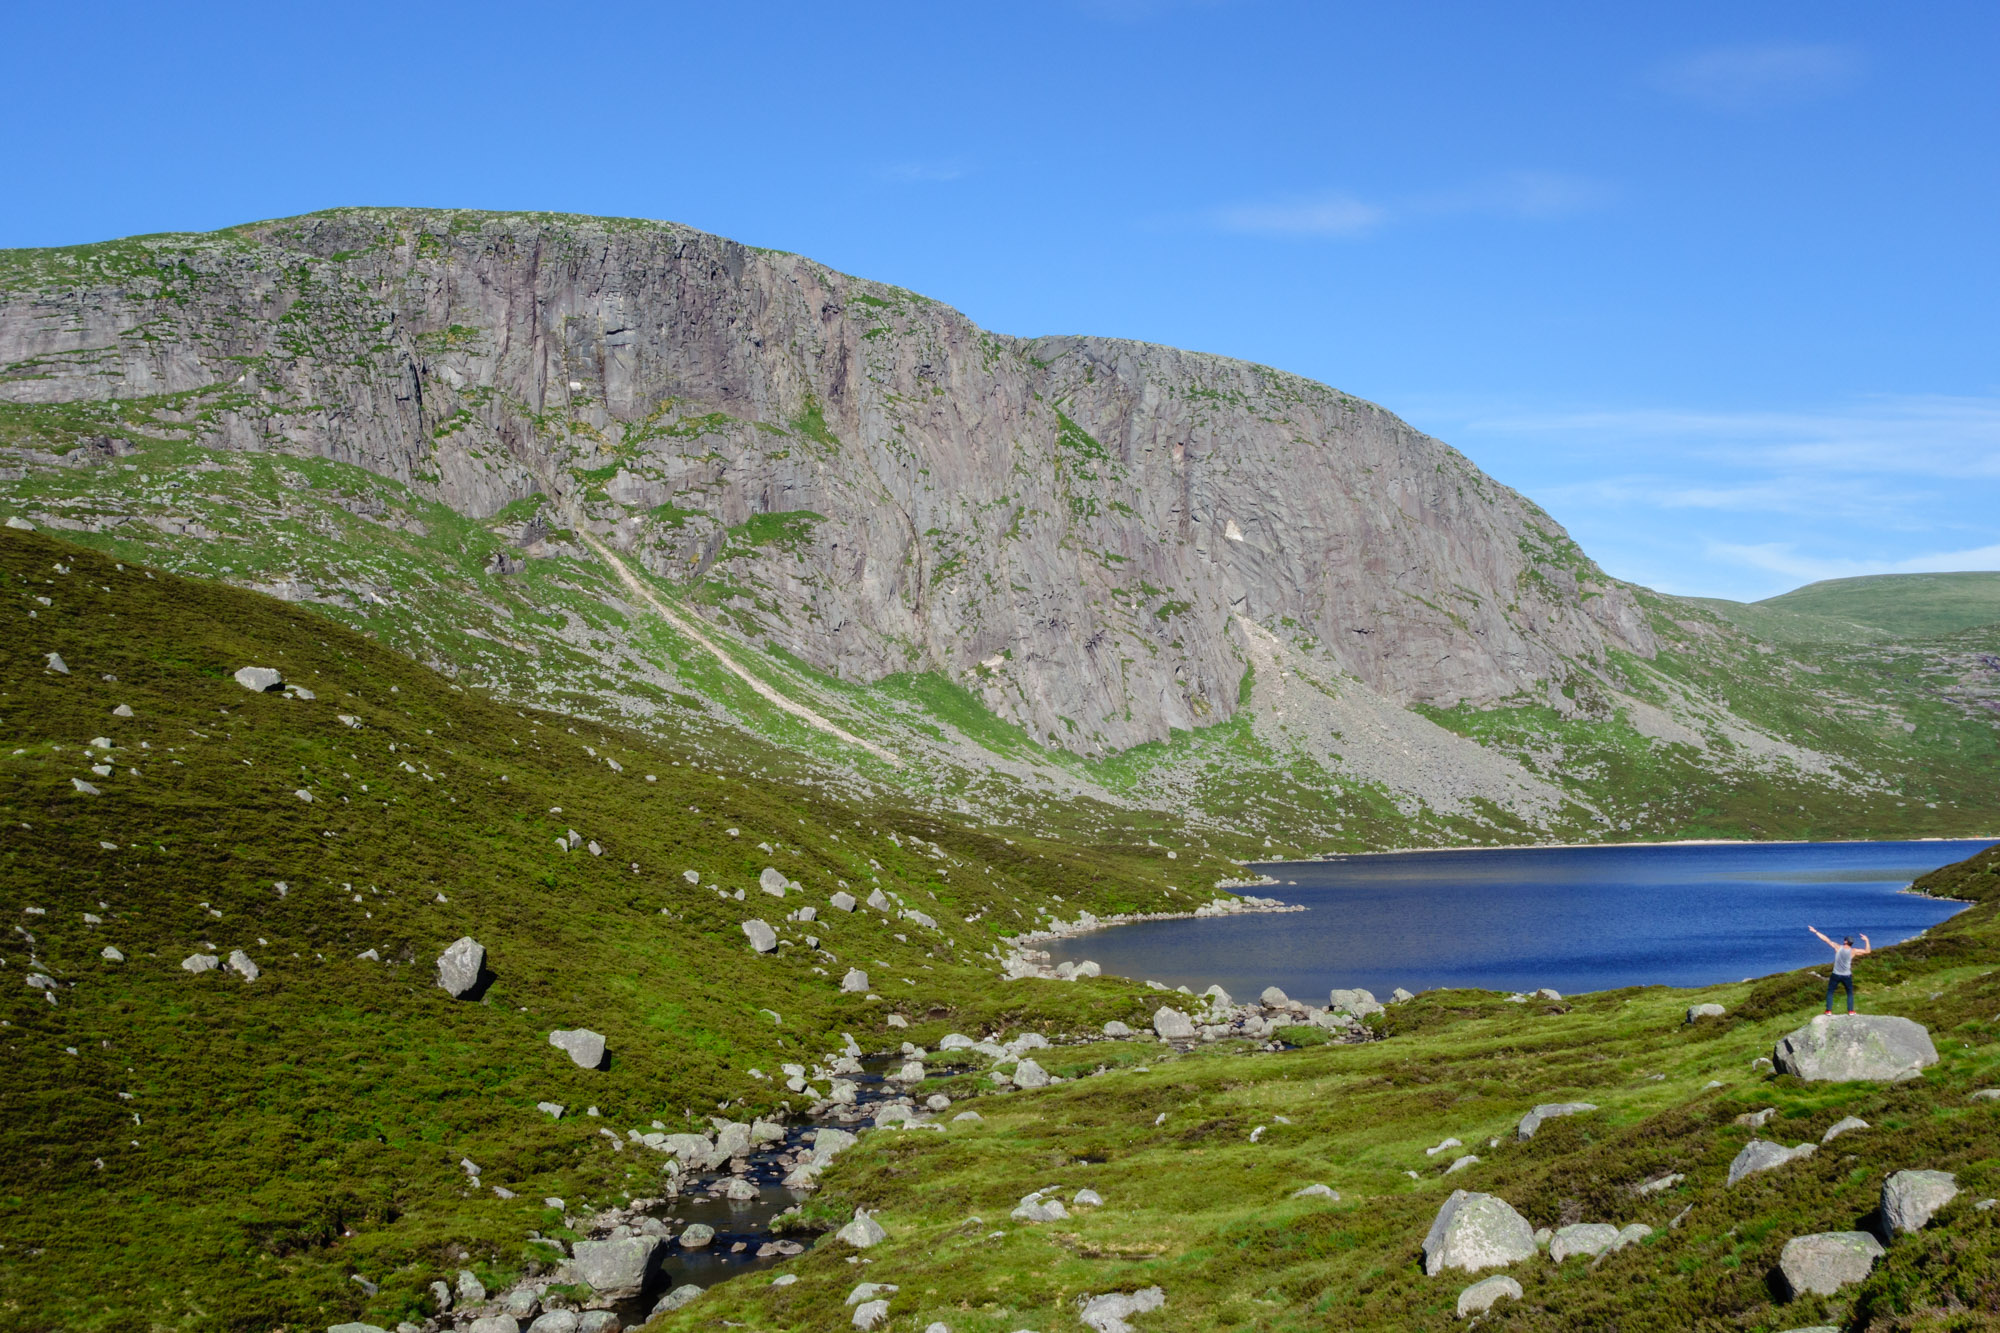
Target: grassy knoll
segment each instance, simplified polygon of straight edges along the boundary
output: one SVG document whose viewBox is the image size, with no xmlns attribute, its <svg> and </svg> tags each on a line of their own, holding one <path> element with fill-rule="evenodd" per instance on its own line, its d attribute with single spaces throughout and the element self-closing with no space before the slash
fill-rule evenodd
<svg viewBox="0 0 2000 1333">
<path fill-rule="evenodd" d="M 1820 581 L 1755 604 L 1762 607 L 1860 624 L 1909 638 L 1936 636 L 2000 622 L 2000 572 L 1959 572 L 1868 576 Z"/>
<path fill-rule="evenodd" d="M 780 1288 L 757 1277 L 719 1287 L 652 1330 L 842 1328 L 845 1296 L 858 1281 L 897 1283 L 888 1328 L 916 1330 L 941 1319 L 956 1333 L 1073 1329 L 1080 1295 L 1161 1285 L 1168 1304 L 1134 1322 L 1142 1330 L 1450 1329 L 1465 1274 L 1423 1276 L 1419 1246 L 1439 1206 L 1456 1187 L 1500 1194 L 1540 1227 L 1582 1220 L 1651 1224 L 1654 1236 L 1601 1262 L 1539 1258 L 1511 1267 L 1525 1298 L 1498 1306 L 1480 1327 L 1515 1330 L 1784 1330 L 1819 1324 L 1877 1331 L 2000 1327 L 2000 1211 L 1976 1211 L 1974 1202 L 2000 1194 L 2000 1107 L 1967 1096 L 2000 1080 L 2000 857 L 1991 852 L 1928 877 L 1928 887 L 1978 904 L 1922 938 L 1862 962 L 1864 1011 L 1904 1014 L 1930 1026 L 1942 1058 L 1919 1082 L 1816 1086 L 1758 1071 L 1751 1062 L 1819 1009 L 1821 979 L 1803 972 L 1693 992 L 1644 987 L 1521 1006 L 1484 992 L 1433 992 L 1387 1011 L 1380 1042 L 1265 1054 L 1209 1048 L 1178 1057 L 1158 1047 L 1112 1042 L 1050 1051 L 1052 1069 L 1086 1077 L 1045 1091 L 979 1098 L 983 1120 L 936 1133 L 877 1133 L 839 1161 L 813 1207 L 829 1220 L 860 1204 L 878 1210 L 890 1237 L 857 1263 L 846 1246 L 824 1243 L 788 1266 L 801 1280 Z M 1909 1166 L 1953 1170 L 1964 1192 L 1922 1235 L 1898 1240 L 1867 1282 L 1839 1296 L 1779 1303 L 1770 1274 L 1788 1237 L 1863 1225 L 1889 1172 Z M 1816 1141 L 1834 1121 L 1855 1114 L 1872 1124 L 1802 1161 L 1725 1187 L 1728 1163 L 1754 1133 L 1734 1118 L 1770 1106 L 1779 1113 L 1761 1135 L 1788 1143 Z M 1008 1218 L 1020 1195 L 1048 1187 L 1098 1190 L 1106 1206 L 1037 1226 Z M 1592 1101 L 1598 1113 L 1550 1121 L 1526 1144 L 1512 1131 L 1534 1103 Z M 1729 1006 L 1728 1017 L 1686 1024 L 1685 1007 L 1709 999 Z M 1340 1201 L 1290 1198 L 1314 1181 L 1339 1189 Z M 1684 1181 L 1643 1197 L 1631 1187 L 1673 1171 Z M 1444 1169 L 1463 1152 L 1482 1160 L 1447 1177 Z M 1447 1135 L 1466 1146 L 1426 1156 Z"/>
<path fill-rule="evenodd" d="M 599 1131 L 782 1109 L 778 1065 L 832 1049 L 846 1031 L 871 1048 L 892 1047 L 886 1015 L 1055 1032 L 1151 1012 L 1142 989 L 1110 978 L 1067 988 L 995 988 L 991 947 L 1041 913 L 1190 905 L 1230 864 L 1142 845 L 1051 843 L 774 779 L 775 755 L 750 739 L 676 747 L 604 726 L 497 704 L 317 614 L 220 584 L 180 579 L 39 534 L 0 529 L 0 724 L 0 906 L 10 927 L 0 960 L 0 1329 L 311 1329 L 363 1314 L 386 1326 L 420 1310 L 423 1285 L 465 1263 L 500 1278 L 534 1259 L 526 1233 L 560 1226 L 540 1199 L 603 1200 L 649 1192 L 658 1160 L 613 1152 Z M 495 979 L 478 1002 L 452 1001 L 432 981 L 437 952 L 466 933 L 485 943 Z M 937 919 L 935 930 L 881 913 L 830 911 L 827 898 L 843 881 L 863 897 L 875 886 Z M 608 1069 L 577 1070 L 546 1035 L 585 1026 L 608 1037 Z M 276 667 L 314 699 L 248 693 L 231 675 L 246 664 Z M 262 976 L 182 970 L 187 956 L 249 954 Z M 780 929 L 777 955 L 751 953 L 739 925 L 754 916 Z M 846 967 L 870 971 L 879 1000 L 837 991 Z M 803 886 L 782 901 L 757 889 L 765 865 Z M 469 1188 L 461 1157 L 519 1198 Z M 822 913 L 810 926 L 784 919 L 803 903 Z M 559 1122 L 535 1110 L 545 1099 L 571 1108 Z M 383 1284 L 372 1300 L 349 1277 L 357 1273 Z"/>
</svg>

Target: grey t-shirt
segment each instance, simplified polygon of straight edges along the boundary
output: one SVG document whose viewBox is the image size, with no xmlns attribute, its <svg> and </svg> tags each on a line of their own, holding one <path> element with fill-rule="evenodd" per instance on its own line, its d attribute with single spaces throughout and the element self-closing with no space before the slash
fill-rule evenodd
<svg viewBox="0 0 2000 1333">
<path fill-rule="evenodd" d="M 1851 946 L 1841 945 L 1835 947 L 1833 972 L 1835 976 L 1850 976 L 1852 972 L 1852 963 L 1855 951 Z"/>
</svg>

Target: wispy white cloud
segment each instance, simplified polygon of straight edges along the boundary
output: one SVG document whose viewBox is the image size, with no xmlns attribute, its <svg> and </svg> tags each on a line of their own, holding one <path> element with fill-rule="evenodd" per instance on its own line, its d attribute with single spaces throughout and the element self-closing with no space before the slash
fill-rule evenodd
<svg viewBox="0 0 2000 1333">
<path fill-rule="evenodd" d="M 1478 180 L 1453 188 L 1374 200 L 1343 192 L 1331 191 L 1234 204 L 1213 210 L 1207 220 L 1225 231 L 1260 235 L 1346 239 L 1359 238 L 1392 224 L 1427 218 L 1469 215 L 1531 220 L 1555 219 L 1597 207 L 1610 198 L 1612 192 L 1601 182 L 1550 172 L 1512 172 Z"/>
<path fill-rule="evenodd" d="M 1225 230 L 1254 234 L 1329 237 L 1354 237 L 1368 233 L 1383 224 L 1390 216 L 1386 209 L 1346 195 L 1324 194 L 1283 201 L 1234 205 L 1215 211 L 1214 221 Z"/>
<path fill-rule="evenodd" d="M 883 164 L 875 170 L 876 178 L 891 182 L 922 183 L 946 182 L 961 179 L 968 174 L 968 169 L 960 162 L 948 160 L 944 161 L 911 161 Z"/>
<path fill-rule="evenodd" d="M 1715 110 L 1737 112 L 1802 102 L 1843 90 L 1858 80 L 1863 66 L 1859 54 L 1850 48 L 1832 44 L 1770 43 L 1715 48 L 1661 64 L 1652 71 L 1650 82 L 1662 91 Z"/>
<path fill-rule="evenodd" d="M 1879 574 L 1904 573 L 1929 573 L 2000 570 L 2000 544 L 1956 551 L 1927 553 L 1895 560 L 1873 560 L 1816 556 L 1800 553 L 1795 543 L 1786 542 L 1745 545 L 1711 541 L 1704 547 L 1711 557 L 1805 582 Z"/>
<path fill-rule="evenodd" d="M 1811 410 L 1759 411 L 1664 409 L 1529 411 L 1437 405 L 1427 415 L 1441 431 L 1544 503 L 1611 572 L 1669 591 L 1755 600 L 1816 579 L 1873 574 L 2000 568 L 2000 397 L 1878 396 Z"/>
<path fill-rule="evenodd" d="M 1882 395 L 1840 409 L 1815 411 L 1703 411 L 1651 409 L 1481 415 L 1466 422 L 1475 430 L 1566 439 L 1602 450 L 1669 452 L 1733 466 L 1759 466 L 1804 474 L 1906 475 L 1945 479 L 2000 480 L 2000 398 Z"/>
</svg>

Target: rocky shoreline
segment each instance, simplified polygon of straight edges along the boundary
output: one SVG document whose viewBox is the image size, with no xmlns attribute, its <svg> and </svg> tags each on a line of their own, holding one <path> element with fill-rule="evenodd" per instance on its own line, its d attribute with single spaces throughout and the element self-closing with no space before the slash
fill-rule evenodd
<svg viewBox="0 0 2000 1333">
<path fill-rule="evenodd" d="M 1248 895 L 1236 898 L 1219 897 L 1185 912 L 1123 913 L 1100 917 L 1085 910 L 1073 922 L 1057 919 L 1041 929 L 1024 933 L 1003 941 L 1002 974 L 1007 981 L 1028 978 L 1070 980 L 1102 974 L 1095 962 L 1049 966 L 1047 952 L 1027 946 L 1072 938 L 1110 927 L 1143 922 L 1218 917 L 1251 914 L 1307 912 L 1308 907 Z M 1274 884 L 1278 881 L 1266 878 L 1258 883 Z"/>
</svg>

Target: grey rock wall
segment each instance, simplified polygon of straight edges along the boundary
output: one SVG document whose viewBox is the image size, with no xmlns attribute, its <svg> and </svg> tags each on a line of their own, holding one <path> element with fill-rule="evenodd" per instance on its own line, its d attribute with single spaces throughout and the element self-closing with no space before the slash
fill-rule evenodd
<svg viewBox="0 0 2000 1333">
<path fill-rule="evenodd" d="M 0 398 L 47 427 L 19 450 L 78 461 L 112 457 L 131 435 L 171 434 L 213 446 L 321 455 L 366 467 L 510 532 L 526 558 L 586 551 L 562 533 L 581 527 L 685 590 L 693 607 L 849 680 L 940 670 L 1043 739 L 1087 753 L 1124 747 L 1229 718 L 1240 705 L 1247 623 L 1318 639 L 1343 672 L 1399 704 L 1555 697 L 1559 683 L 1616 648 L 1651 655 L 1655 639 L 1626 590 L 1603 576 L 1541 510 L 1384 409 L 1290 374 L 1225 358 L 1106 338 L 1005 338 L 915 294 L 669 224 L 537 215 L 342 209 L 224 232 L 0 255 Z M 72 406 L 115 403 L 96 435 L 78 439 Z"/>
</svg>

